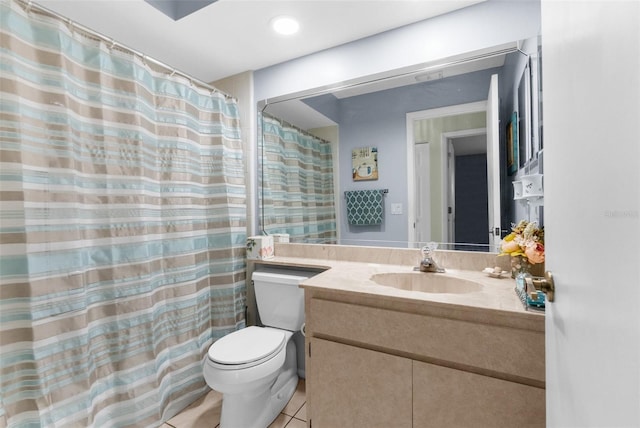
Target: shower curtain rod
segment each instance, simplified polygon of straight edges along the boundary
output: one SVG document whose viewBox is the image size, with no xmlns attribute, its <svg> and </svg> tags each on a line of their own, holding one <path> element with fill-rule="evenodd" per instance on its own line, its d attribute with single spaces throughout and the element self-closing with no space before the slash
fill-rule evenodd
<svg viewBox="0 0 640 428">
<path fill-rule="evenodd" d="M 229 99 L 237 100 L 232 96 L 207 83 L 200 80 L 164 63 L 120 43 L 115 40 L 59 14 L 39 4 L 33 2 L 33 0 L 12 0 L 17 3 L 28 13 L 33 12 L 52 17 L 61 21 L 72 31 L 79 30 L 95 38 L 108 43 L 110 49 L 117 48 L 138 57 L 142 59 L 143 63 L 151 62 L 157 66 L 165 69 L 170 76 L 179 75 L 187 79 L 191 84 L 210 91 L 212 93 L 218 93 Z"/>
<path fill-rule="evenodd" d="M 316 136 L 312 134 L 308 131 L 302 129 L 282 119 L 265 112 L 264 113 L 264 109 L 263 108 L 262 114 L 267 117 L 274 120 L 278 121 L 284 126 L 290 127 L 294 129 L 299 132 L 300 132 L 309 137 L 314 138 L 320 141 L 321 143 L 330 144 L 330 142 L 322 138 Z"/>
</svg>

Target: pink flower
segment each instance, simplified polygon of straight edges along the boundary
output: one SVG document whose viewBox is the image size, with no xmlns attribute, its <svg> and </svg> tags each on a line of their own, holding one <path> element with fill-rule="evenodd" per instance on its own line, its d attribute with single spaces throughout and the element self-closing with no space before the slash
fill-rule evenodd
<svg viewBox="0 0 640 428">
<path fill-rule="evenodd" d="M 273 247 L 269 246 L 268 247 L 264 247 L 259 250 L 259 253 L 260 257 L 269 257 L 273 255 L 274 254 L 274 250 Z"/>
<path fill-rule="evenodd" d="M 544 246 L 543 244 L 535 242 L 528 244 L 524 251 L 527 258 L 531 264 L 536 264 L 541 263 L 545 261 Z"/>
</svg>

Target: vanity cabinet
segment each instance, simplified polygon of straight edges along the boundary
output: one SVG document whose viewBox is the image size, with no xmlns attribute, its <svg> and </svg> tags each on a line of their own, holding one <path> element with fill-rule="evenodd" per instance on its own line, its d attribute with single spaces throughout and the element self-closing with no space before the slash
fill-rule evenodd
<svg viewBox="0 0 640 428">
<path fill-rule="evenodd" d="M 405 358 L 326 340 L 313 338 L 311 347 L 313 363 L 307 373 L 308 385 L 313 391 L 313 427 L 349 427 L 412 428 L 412 361 Z"/>
<path fill-rule="evenodd" d="M 418 427 L 545 427 L 545 393 L 544 389 L 455 369 L 413 360 L 413 426 Z"/>
<path fill-rule="evenodd" d="M 344 426 L 353 427 L 545 427 L 544 352 L 544 321 L 527 324 L 502 325 L 494 319 L 479 323 L 476 314 L 463 312 L 437 310 L 434 316 L 425 305 L 403 307 L 374 299 L 351 298 L 346 294 L 337 296 L 317 290 L 306 290 L 307 404 L 308 417 L 312 428 Z M 447 313 L 457 316 L 447 318 L 440 315 Z"/>
</svg>

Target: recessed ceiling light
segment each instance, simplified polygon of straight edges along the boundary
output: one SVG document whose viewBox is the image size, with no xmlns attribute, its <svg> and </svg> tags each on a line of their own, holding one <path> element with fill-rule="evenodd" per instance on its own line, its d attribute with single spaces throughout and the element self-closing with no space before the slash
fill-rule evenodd
<svg viewBox="0 0 640 428">
<path fill-rule="evenodd" d="M 271 26 L 276 33 L 283 35 L 291 35 L 297 33 L 300 27 L 299 23 L 295 18 L 288 16 L 279 16 L 271 19 Z"/>
</svg>

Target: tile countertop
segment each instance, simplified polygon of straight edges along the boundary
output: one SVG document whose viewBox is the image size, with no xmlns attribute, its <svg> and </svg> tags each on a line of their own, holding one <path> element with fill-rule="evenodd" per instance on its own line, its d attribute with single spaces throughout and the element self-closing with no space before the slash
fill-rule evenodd
<svg viewBox="0 0 640 428">
<path fill-rule="evenodd" d="M 488 318 L 510 318 L 527 323 L 542 324 L 537 328 L 544 329 L 544 313 L 525 310 L 514 290 L 515 282 L 509 275 L 499 279 L 490 277 L 479 269 L 471 270 L 448 268 L 444 265 L 446 270 L 445 274 L 415 272 L 412 265 L 406 264 L 376 263 L 348 260 L 338 260 L 334 257 L 320 258 L 307 257 L 304 250 L 299 252 L 303 257 L 295 257 L 290 254 L 278 257 L 278 248 L 276 248 L 276 258 L 254 262 L 259 264 L 322 269 L 325 270 L 300 284 L 304 289 L 367 297 L 381 298 L 388 302 L 401 302 L 418 304 L 436 309 L 467 313 L 474 312 L 482 319 Z M 481 291 L 468 293 L 430 293 L 404 290 L 377 284 L 371 280 L 372 275 L 381 273 L 414 273 L 418 275 L 444 275 L 473 281 L 482 285 Z M 292 251 L 281 251 L 286 254 Z"/>
</svg>

